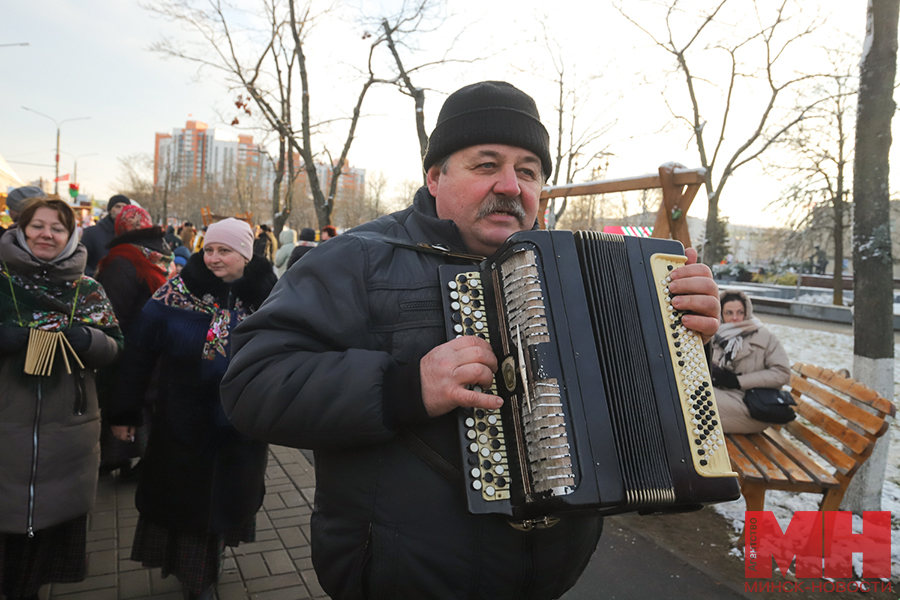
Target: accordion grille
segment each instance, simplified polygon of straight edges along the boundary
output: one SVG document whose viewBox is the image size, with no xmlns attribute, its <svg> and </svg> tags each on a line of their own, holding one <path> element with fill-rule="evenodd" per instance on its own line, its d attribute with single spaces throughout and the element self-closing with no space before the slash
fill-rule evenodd
<svg viewBox="0 0 900 600">
<path fill-rule="evenodd" d="M 548 377 L 537 368 L 538 373 L 531 373 L 528 348 L 551 341 L 539 271 L 534 250 L 522 250 L 514 254 L 501 265 L 503 292 L 510 343 L 516 347 L 519 367 L 523 372 L 524 400 L 520 405 L 523 436 L 526 448 L 527 462 L 535 494 L 565 495 L 574 489 L 575 481 L 565 416 L 558 379 Z"/>
<path fill-rule="evenodd" d="M 603 378 L 616 445 L 622 449 L 620 469 L 623 476 L 628 502 L 634 506 L 656 506 L 674 502 L 675 494 L 667 459 L 652 383 L 649 376 L 650 369 L 645 347 L 641 339 L 641 328 L 634 288 L 630 275 L 625 244 L 622 237 L 590 231 L 578 231 L 575 236 L 598 354 L 602 365 Z"/>
</svg>

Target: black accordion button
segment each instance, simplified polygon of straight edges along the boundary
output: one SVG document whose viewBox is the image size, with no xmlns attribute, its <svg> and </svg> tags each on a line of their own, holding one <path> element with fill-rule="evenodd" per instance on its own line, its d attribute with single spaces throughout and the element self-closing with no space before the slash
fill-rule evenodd
<svg viewBox="0 0 900 600">
<path fill-rule="evenodd" d="M 676 348 L 680 347 L 681 343 L 677 341 L 673 343 Z"/>
<path fill-rule="evenodd" d="M 484 418 L 485 414 L 483 410 L 481 409 L 479 409 L 475 411 L 475 413 L 476 417 L 480 418 Z"/>
<path fill-rule="evenodd" d="M 709 461 L 704 460 L 700 460 L 699 463 L 702 466 L 707 466 L 708 462 Z"/>
<path fill-rule="evenodd" d="M 462 322 L 462 318 L 459 312 L 453 312 L 451 315 L 451 320 L 456 323 L 460 323 Z"/>
<path fill-rule="evenodd" d="M 502 487 L 506 486 L 506 479 L 503 477 L 498 477 L 496 483 L 497 487 Z"/>
<path fill-rule="evenodd" d="M 484 462 L 483 460 L 482 467 L 483 469 L 487 470 L 491 469 L 492 465 L 490 461 L 486 460 Z"/>
<path fill-rule="evenodd" d="M 491 441 L 491 447 L 496 450 L 497 448 L 498 450 L 501 446 L 501 445 L 500 441 L 495 439 Z"/>
<path fill-rule="evenodd" d="M 465 293 L 469 292 L 469 287 L 466 285 L 460 285 L 459 289 L 460 293 Z"/>
<path fill-rule="evenodd" d="M 701 449 L 698 449 L 697 451 L 698 455 L 703 455 L 705 454 L 705 450 Z"/>
<path fill-rule="evenodd" d="M 464 283 L 467 282 L 467 278 L 465 274 L 459 274 L 457 277 L 457 281 L 460 283 Z"/>
<path fill-rule="evenodd" d="M 493 482 L 494 478 L 493 474 L 489 472 L 485 473 L 483 477 L 484 481 L 488 482 L 489 483 Z"/>
<path fill-rule="evenodd" d="M 483 432 L 484 431 L 487 429 L 487 425 L 483 422 L 479 422 L 477 425 L 478 430 Z"/>
<path fill-rule="evenodd" d="M 473 455 L 467 458 L 467 461 L 470 466 L 476 466 L 478 463 L 478 457 Z"/>
<path fill-rule="evenodd" d="M 667 270 L 672 271 L 674 267 L 671 265 L 667 265 Z"/>
<path fill-rule="evenodd" d="M 492 436 L 496 436 L 499 435 L 499 429 L 496 427 L 491 427 L 489 430 L 489 434 Z"/>
</svg>

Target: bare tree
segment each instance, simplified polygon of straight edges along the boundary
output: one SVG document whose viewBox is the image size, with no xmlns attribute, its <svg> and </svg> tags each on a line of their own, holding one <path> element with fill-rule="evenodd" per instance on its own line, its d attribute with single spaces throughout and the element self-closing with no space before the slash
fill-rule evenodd
<svg viewBox="0 0 900 600">
<path fill-rule="evenodd" d="M 137 200 L 139 204 L 150 212 L 155 221 L 162 217 L 154 196 L 154 188 L 152 180 L 153 174 L 153 158 L 145 153 L 136 153 L 118 159 L 121 171 L 116 181 L 116 191 L 132 199 Z"/>
<path fill-rule="evenodd" d="M 315 13 L 310 2 L 299 8 L 294 0 L 260 0 L 260 7 L 266 21 L 266 28 L 252 28 L 245 23 L 252 13 L 246 9 L 239 9 L 222 0 L 151 0 L 144 7 L 182 25 L 197 35 L 199 41 L 192 44 L 180 43 L 172 39 L 164 39 L 151 48 L 157 52 L 196 63 L 199 67 L 214 70 L 232 90 L 248 94 L 249 98 L 238 97 L 238 107 L 248 112 L 251 102 L 267 127 L 278 134 L 281 156 L 272 193 L 273 210 L 277 230 L 289 218 L 291 190 L 282 196 L 280 189 L 286 161 L 296 152 L 306 172 L 319 226 L 329 225 L 338 183 L 354 138 L 366 95 L 373 85 L 390 80 L 375 75 L 375 50 L 387 40 L 384 34 L 372 36 L 358 92 L 348 117 L 346 134 L 336 157 L 325 143 L 315 144 L 312 138 L 332 121 L 315 119 L 311 105 L 313 93 L 309 78 L 307 44 L 310 33 L 321 20 L 329 16 L 328 9 Z M 323 191 L 316 167 L 317 160 L 327 161 L 332 172 L 328 191 Z M 416 23 L 415 14 L 430 7 L 424 2 L 395 17 L 399 23 Z M 294 117 L 295 94 L 299 94 L 299 124 Z M 294 76 L 299 76 L 299 86 L 295 83 Z"/>
<path fill-rule="evenodd" d="M 777 162 L 769 169 L 781 178 L 785 177 L 791 182 L 777 203 L 791 208 L 794 216 L 790 229 L 810 232 L 812 238 L 825 237 L 832 247 L 834 258 L 833 289 L 833 305 L 843 305 L 843 286 L 842 271 L 845 233 L 849 221 L 850 179 L 853 153 L 852 140 L 858 83 L 856 73 L 859 55 L 845 48 L 827 51 L 831 67 L 826 75 L 816 79 L 804 101 L 811 109 L 799 108 L 807 114 L 791 131 L 785 134 L 779 144 L 788 154 L 779 154 Z M 823 236 L 818 235 L 823 229 L 828 233 Z"/>
<path fill-rule="evenodd" d="M 897 106 L 893 98 L 898 46 L 898 19 L 900 15 L 900 0 L 868 0 L 866 34 L 860 66 L 860 79 L 856 128 L 853 191 L 855 205 L 853 243 L 855 313 L 854 318 L 854 376 L 886 398 L 892 399 L 894 388 L 893 372 L 894 356 L 893 331 L 893 263 L 890 228 L 889 187 L 889 157 L 892 140 L 890 123 Z M 856 512 L 867 510 L 881 510 L 881 496 L 890 440 L 886 437 L 877 441 L 872 456 L 852 481 L 841 507 Z"/>
<path fill-rule="evenodd" d="M 688 100 L 688 110 L 684 112 L 666 100 L 672 115 L 690 128 L 692 141 L 696 146 L 702 167 L 706 169 L 706 187 L 708 202 L 706 247 L 715 246 L 719 204 L 725 184 L 738 168 L 757 159 L 782 136 L 807 115 L 802 111 L 784 117 L 782 109 L 786 93 L 814 75 L 798 73 L 782 67 L 795 47 L 822 24 L 818 17 L 807 18 L 804 22 L 795 24 L 804 9 L 796 0 L 783 0 L 771 14 L 764 14 L 756 0 L 752 0 L 750 14 L 730 15 L 736 24 L 728 25 L 724 17 L 726 0 L 717 0 L 711 8 L 704 10 L 691 3 L 683 8 L 680 0 L 666 0 L 663 33 L 653 33 L 646 17 L 632 17 L 620 6 L 616 7 L 620 13 L 674 59 Z M 755 102 L 752 111 L 742 108 L 739 114 L 737 96 L 745 85 L 753 86 L 760 80 L 765 88 L 764 101 Z M 722 53 L 728 66 L 723 75 L 700 73 L 692 68 L 703 64 L 701 57 L 717 58 Z M 746 123 L 752 124 L 749 132 L 734 132 Z M 703 260 L 709 265 L 711 255 L 704 251 Z M 738 139 L 737 146 L 725 143 L 731 139 Z"/>
<path fill-rule="evenodd" d="M 451 58 L 450 54 L 459 36 L 451 37 L 440 57 L 410 67 L 405 65 L 401 53 L 401 48 L 412 54 L 419 51 L 412 41 L 420 34 L 434 31 L 444 22 L 445 18 L 437 14 L 444 0 L 405 0 L 401 7 L 399 16 L 391 18 L 381 18 L 379 25 L 397 70 L 396 77 L 391 81 L 401 93 L 412 98 L 414 102 L 414 120 L 420 152 L 420 157 L 424 158 L 428 145 L 429 137 L 425 127 L 425 104 L 427 88 L 419 87 L 413 83 L 413 76 L 434 67 L 454 63 L 470 63 L 481 59 L 475 58 Z M 418 8 L 410 12 L 408 7 L 408 2 L 418 3 Z M 427 182 L 427 176 L 423 171 L 423 182 Z M 429 19 L 434 14 L 434 20 Z"/>
</svg>

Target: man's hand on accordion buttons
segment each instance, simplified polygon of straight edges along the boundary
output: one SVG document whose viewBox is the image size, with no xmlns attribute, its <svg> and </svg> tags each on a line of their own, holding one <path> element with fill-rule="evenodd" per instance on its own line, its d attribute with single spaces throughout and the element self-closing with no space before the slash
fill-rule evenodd
<svg viewBox="0 0 900 600">
<path fill-rule="evenodd" d="M 672 301 L 672 306 L 676 309 L 687 313 L 682 318 L 683 325 L 700 335 L 705 345 L 718 330 L 720 305 L 718 295 L 718 287 L 714 281 L 709 267 L 701 263 L 697 263 L 697 251 L 688 247 L 685 252 L 688 259 L 686 264 L 672 271 L 669 289 L 675 296 Z"/>
<path fill-rule="evenodd" d="M 423 402 L 430 417 L 440 416 L 460 406 L 493 409 L 499 408 L 502 403 L 500 396 L 479 392 L 469 388 L 477 385 L 484 389 L 491 387 L 498 363 L 490 345 L 486 341 L 474 336 L 455 339 L 436 347 L 423 357 L 420 363 L 421 386 Z"/>
</svg>

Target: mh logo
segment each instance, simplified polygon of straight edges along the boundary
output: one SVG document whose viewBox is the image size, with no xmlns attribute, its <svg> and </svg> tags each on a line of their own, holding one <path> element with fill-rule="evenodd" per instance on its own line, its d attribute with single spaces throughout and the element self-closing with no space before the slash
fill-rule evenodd
<svg viewBox="0 0 900 600">
<path fill-rule="evenodd" d="M 745 515 L 745 577 L 750 578 L 772 578 L 772 558 L 784 575 L 796 557 L 795 574 L 797 578 L 853 578 L 852 553 L 861 553 L 863 558 L 863 577 L 889 579 L 891 575 L 891 513 L 887 511 L 863 512 L 863 533 L 855 534 L 852 529 L 852 513 L 844 511 L 798 511 L 793 516 L 787 530 L 783 531 L 771 511 L 747 511 Z"/>
</svg>

